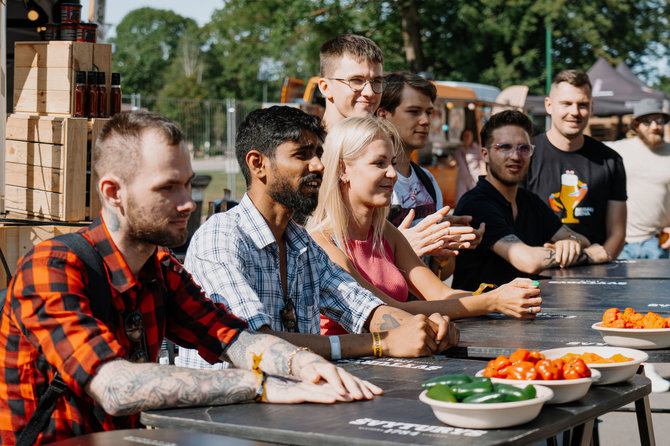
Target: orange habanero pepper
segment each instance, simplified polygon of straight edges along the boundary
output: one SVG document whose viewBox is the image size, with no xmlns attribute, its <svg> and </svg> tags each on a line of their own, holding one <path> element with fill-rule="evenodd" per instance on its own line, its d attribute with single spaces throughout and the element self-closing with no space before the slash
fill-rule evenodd
<svg viewBox="0 0 670 446">
<path fill-rule="evenodd" d="M 528 350 L 524 349 L 517 349 L 516 351 L 509 356 L 509 361 L 513 364 L 524 361 L 528 361 L 529 355 L 530 357 L 530 353 Z"/>
<path fill-rule="evenodd" d="M 532 362 L 524 361 L 520 361 L 504 368 L 500 373 L 505 374 L 507 379 L 524 380 L 535 380 L 537 377 L 537 373 Z"/>
<path fill-rule="evenodd" d="M 550 360 L 545 359 L 538 361 L 535 365 L 535 369 L 537 372 L 539 379 L 546 380 L 556 380 L 561 379 L 562 376 L 561 369 L 553 362 Z"/>
<path fill-rule="evenodd" d="M 565 380 L 573 379 L 577 379 L 591 376 L 591 372 L 587 365 L 582 359 L 576 358 L 565 364 L 563 368 L 563 375 Z"/>
</svg>

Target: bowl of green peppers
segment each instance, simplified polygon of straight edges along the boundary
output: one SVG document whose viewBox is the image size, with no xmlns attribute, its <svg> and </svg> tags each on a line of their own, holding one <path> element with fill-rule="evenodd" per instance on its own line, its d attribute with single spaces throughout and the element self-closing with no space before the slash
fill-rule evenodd
<svg viewBox="0 0 670 446">
<path fill-rule="evenodd" d="M 420 401 L 429 405 L 438 419 L 444 423 L 457 427 L 476 429 L 493 429 L 519 425 L 530 421 L 537 417 L 545 402 L 553 397 L 553 390 L 541 385 L 530 385 L 523 383 L 508 384 L 494 383 L 487 377 L 472 377 L 465 375 L 446 375 L 429 380 L 422 384 L 424 390 L 419 397 Z"/>
</svg>

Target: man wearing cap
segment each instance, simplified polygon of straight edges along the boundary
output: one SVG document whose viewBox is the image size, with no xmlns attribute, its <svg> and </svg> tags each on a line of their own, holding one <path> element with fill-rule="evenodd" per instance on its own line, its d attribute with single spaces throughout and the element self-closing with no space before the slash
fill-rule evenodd
<svg viewBox="0 0 670 446">
<path fill-rule="evenodd" d="M 636 133 L 636 136 L 608 144 L 622 156 L 627 176 L 628 204 L 626 235 L 626 243 L 619 257 L 623 259 L 644 258 L 669 258 L 670 241 L 668 237 L 670 233 L 670 144 L 663 140 L 664 127 L 670 120 L 670 115 L 663 111 L 659 103 L 653 99 L 644 99 L 635 106 L 632 126 Z"/>
</svg>

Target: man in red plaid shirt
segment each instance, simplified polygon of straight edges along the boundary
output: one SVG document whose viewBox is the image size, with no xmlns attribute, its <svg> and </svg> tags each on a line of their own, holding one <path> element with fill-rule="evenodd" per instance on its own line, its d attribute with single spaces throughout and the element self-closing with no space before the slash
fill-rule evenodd
<svg viewBox="0 0 670 446">
<path fill-rule="evenodd" d="M 169 407 L 225 404 L 254 400 L 282 403 L 351 401 L 382 393 L 378 387 L 353 377 L 318 356 L 275 337 L 247 330 L 244 322 L 229 314 L 224 306 L 210 301 L 164 246 L 178 246 L 186 242 L 188 217 L 195 208 L 189 189 L 193 174 L 183 135 L 174 122 L 148 111 L 117 114 L 105 127 L 97 143 L 93 167 L 99 179 L 97 189 L 104 205 L 101 214 L 82 234 L 102 258 L 110 287 L 113 313 L 109 324 L 93 316 L 90 301 L 101 297 L 88 294 L 88 272 L 80 259 L 62 243 L 51 240 L 39 244 L 19 262 L 17 272 L 10 285 L 0 321 L 0 435 L 2 444 L 14 444 L 57 370 L 68 388 L 58 401 L 47 428 L 36 439 L 41 444 L 97 431 L 139 426 L 140 411 Z M 215 370 L 193 370 L 154 363 L 164 336 L 186 348 L 195 348 L 210 364 L 224 359 L 235 364 L 238 369 Z M 254 354 L 261 355 L 260 370 L 252 371 Z M 294 374 L 299 380 L 277 376 Z"/>
</svg>

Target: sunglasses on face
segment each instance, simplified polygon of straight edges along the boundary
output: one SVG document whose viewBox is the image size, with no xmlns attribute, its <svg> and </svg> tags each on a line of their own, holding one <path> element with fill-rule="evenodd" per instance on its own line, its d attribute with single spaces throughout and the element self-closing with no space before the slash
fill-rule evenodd
<svg viewBox="0 0 670 446">
<path fill-rule="evenodd" d="M 344 83 L 349 86 L 351 90 L 357 93 L 361 91 L 365 88 L 365 85 L 369 83 L 372 89 L 375 94 L 381 94 L 385 90 L 387 83 L 386 78 L 376 78 L 371 80 L 363 78 L 355 77 L 350 79 L 336 78 L 329 78 L 329 79 L 338 81 Z"/>
<path fill-rule="evenodd" d="M 531 156 L 534 152 L 535 146 L 531 144 L 526 143 L 516 144 L 517 145 L 506 143 L 499 143 L 497 144 L 493 144 L 493 148 L 497 149 L 499 152 L 505 156 L 511 156 L 517 149 L 521 157 L 527 158 Z"/>
<path fill-rule="evenodd" d="M 130 341 L 138 345 L 136 349 L 131 353 L 128 359 L 132 362 L 141 363 L 149 362 L 148 352 L 147 348 L 145 327 L 143 317 L 139 310 L 135 310 L 127 315 L 124 320 L 124 330 L 127 337 Z"/>
<path fill-rule="evenodd" d="M 643 117 L 637 120 L 640 123 L 648 126 L 655 122 L 658 126 L 662 126 L 667 123 L 667 119 L 665 117 L 661 116 L 651 117 L 652 116 L 648 117 Z"/>
</svg>

